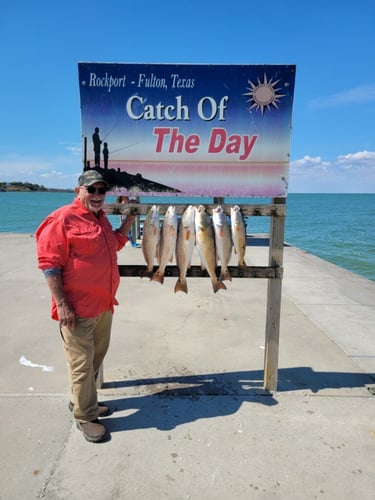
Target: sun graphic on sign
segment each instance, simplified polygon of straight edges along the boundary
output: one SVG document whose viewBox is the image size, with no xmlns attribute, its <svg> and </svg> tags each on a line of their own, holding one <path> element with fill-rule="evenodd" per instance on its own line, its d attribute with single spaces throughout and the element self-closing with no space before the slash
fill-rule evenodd
<svg viewBox="0 0 375 500">
<path fill-rule="evenodd" d="M 249 80 L 248 82 L 250 86 L 248 87 L 249 92 L 244 93 L 245 96 L 249 96 L 248 101 L 253 104 L 249 108 L 250 110 L 255 108 L 256 110 L 260 110 L 263 115 L 266 108 L 269 112 L 272 106 L 277 109 L 280 98 L 284 97 L 286 94 L 277 94 L 282 88 L 275 88 L 280 81 L 278 80 L 273 82 L 273 78 L 267 81 L 267 77 L 264 73 L 264 78 L 262 83 L 258 77 L 258 83 L 256 84 Z"/>
</svg>

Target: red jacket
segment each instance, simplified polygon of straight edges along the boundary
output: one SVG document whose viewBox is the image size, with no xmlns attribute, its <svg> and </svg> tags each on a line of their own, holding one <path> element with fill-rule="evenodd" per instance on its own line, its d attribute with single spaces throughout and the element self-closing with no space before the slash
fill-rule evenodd
<svg viewBox="0 0 375 500">
<path fill-rule="evenodd" d="M 109 310 L 113 311 L 113 307 L 117 302 L 115 296 L 120 280 L 117 262 L 117 253 L 125 244 L 128 240 L 120 232 L 113 229 L 108 219 L 101 209 L 99 218 L 85 208 L 76 197 L 71 205 L 64 206 L 51 213 L 41 224 L 36 231 L 38 261 L 38 267 L 43 270 L 54 268 L 61 268 L 64 292 L 67 300 L 73 307 L 78 317 L 86 318 L 96 317 L 101 313 Z M 52 298 L 52 318 L 58 320 L 56 304 Z"/>
</svg>

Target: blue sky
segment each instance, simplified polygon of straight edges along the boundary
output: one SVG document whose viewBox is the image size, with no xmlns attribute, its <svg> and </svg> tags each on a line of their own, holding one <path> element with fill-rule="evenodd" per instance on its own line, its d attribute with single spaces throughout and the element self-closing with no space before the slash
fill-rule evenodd
<svg viewBox="0 0 375 500">
<path fill-rule="evenodd" d="M 375 192 L 375 65 L 374 58 L 375 36 L 375 0 L 340 1 L 336 0 L 294 0 L 255 2 L 247 0 L 191 0 L 184 2 L 167 0 L 149 1 L 110 0 L 106 2 L 79 0 L 54 1 L 50 0 L 3 0 L 0 24 L 1 69 L 0 88 L 1 131 L 0 140 L 0 182 L 19 180 L 41 184 L 47 187 L 73 188 L 82 167 L 78 65 L 80 61 L 107 62 L 243 64 L 296 64 L 297 71 L 294 103 L 289 192 Z"/>
</svg>

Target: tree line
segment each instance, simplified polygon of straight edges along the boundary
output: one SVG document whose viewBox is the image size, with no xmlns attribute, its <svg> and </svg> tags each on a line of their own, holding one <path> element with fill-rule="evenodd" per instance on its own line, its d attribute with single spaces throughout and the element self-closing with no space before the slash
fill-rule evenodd
<svg viewBox="0 0 375 500">
<path fill-rule="evenodd" d="M 0 192 L 19 191 L 35 192 L 46 191 L 73 191 L 68 189 L 63 189 L 47 188 L 42 185 L 25 182 L 14 181 L 12 182 L 0 182 Z"/>
</svg>

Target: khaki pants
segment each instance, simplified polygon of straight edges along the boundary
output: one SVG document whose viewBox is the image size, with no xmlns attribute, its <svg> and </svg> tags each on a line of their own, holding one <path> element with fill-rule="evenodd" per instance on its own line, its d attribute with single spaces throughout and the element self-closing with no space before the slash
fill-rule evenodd
<svg viewBox="0 0 375 500">
<path fill-rule="evenodd" d="M 61 327 L 60 332 L 63 340 L 68 372 L 71 384 L 72 400 L 74 407 L 74 416 L 76 420 L 82 423 L 92 421 L 98 418 L 98 411 L 96 381 L 102 363 L 109 346 L 112 321 L 112 312 L 108 311 L 103 313 L 96 318 L 76 318 L 76 326 L 73 332 L 65 327 Z"/>
</svg>

